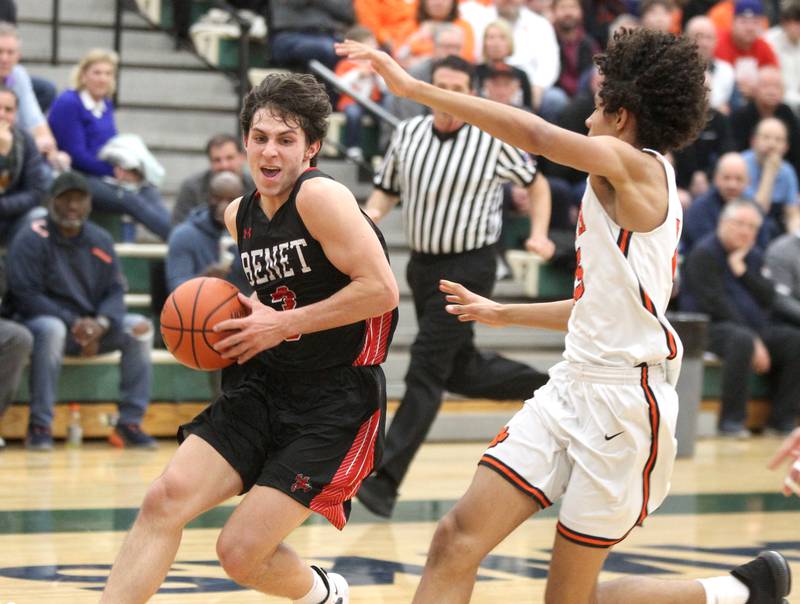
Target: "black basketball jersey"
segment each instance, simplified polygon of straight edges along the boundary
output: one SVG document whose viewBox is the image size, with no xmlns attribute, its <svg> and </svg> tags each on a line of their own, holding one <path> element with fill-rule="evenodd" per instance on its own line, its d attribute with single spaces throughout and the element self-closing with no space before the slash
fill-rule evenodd
<svg viewBox="0 0 800 604">
<path fill-rule="evenodd" d="M 311 236 L 297 211 L 296 196 L 303 182 L 316 177 L 332 178 L 315 168 L 308 168 L 297 180 L 286 202 L 269 219 L 260 206 L 260 197 L 257 190 L 241 198 L 236 218 L 237 239 L 243 270 L 262 303 L 280 311 L 309 305 L 329 297 L 350 283 L 350 277 L 338 270 L 326 257 L 320 243 Z M 271 367 L 281 370 L 316 370 L 345 365 L 377 365 L 385 360 L 397 322 L 397 308 L 383 315 L 356 323 L 318 332 L 295 336 L 261 353 L 260 357 Z M 364 214 L 376 234 L 386 255 L 386 245 L 381 233 Z"/>
</svg>

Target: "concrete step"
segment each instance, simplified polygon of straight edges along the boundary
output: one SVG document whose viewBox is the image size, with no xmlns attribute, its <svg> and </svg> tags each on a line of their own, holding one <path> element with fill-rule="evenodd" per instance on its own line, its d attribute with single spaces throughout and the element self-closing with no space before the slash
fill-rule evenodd
<svg viewBox="0 0 800 604">
<path fill-rule="evenodd" d="M 208 165 L 208 161 L 202 147 L 193 151 L 185 150 L 186 151 L 155 150 L 154 154 L 164 167 L 166 171 L 165 181 L 162 186 L 162 193 L 172 197 L 176 194 L 183 179 L 190 175 L 205 169 Z"/>
<path fill-rule="evenodd" d="M 162 32 L 125 28 L 122 34 L 122 44 L 121 57 L 123 68 L 127 65 L 150 66 L 175 69 L 207 69 L 205 63 L 192 53 L 187 51 L 175 51 L 172 39 Z M 61 25 L 59 32 L 59 62 L 72 64 L 77 62 L 90 48 L 113 48 L 113 27 L 95 25 L 89 26 Z M 49 61 L 51 57 L 51 24 L 40 23 L 20 22 L 19 29 L 23 45 L 22 52 L 25 60 L 31 62 Z M 142 20 L 141 25 L 146 27 L 146 23 Z"/>
<path fill-rule="evenodd" d="M 60 0 L 60 24 L 76 24 L 113 26 L 115 15 L 115 0 Z M 34 21 L 51 23 L 53 14 L 53 0 L 23 0 L 17 2 L 18 10 L 18 23 Z M 123 11 L 123 26 L 128 27 L 146 27 L 147 23 L 138 13 L 131 11 Z"/>
<path fill-rule="evenodd" d="M 173 153 L 187 153 L 196 154 L 199 150 L 203 152 L 207 141 L 211 136 L 220 133 L 236 133 L 238 119 L 235 111 L 215 112 L 194 111 L 190 112 L 168 111 L 157 109 L 123 107 L 115 112 L 117 127 L 120 132 L 135 132 L 141 136 L 153 152 L 166 151 Z M 203 168 L 202 164 L 190 172 L 198 171 Z"/>
<path fill-rule="evenodd" d="M 234 115 L 238 108 L 238 103 L 233 84 L 228 78 L 220 73 L 212 72 L 161 70 L 154 68 L 131 67 L 121 70 L 118 86 L 120 108 L 128 105 L 177 111 L 231 111 Z M 69 87 L 70 66 L 54 66 L 47 64 L 30 64 L 30 72 L 51 80 L 61 90 Z"/>
</svg>

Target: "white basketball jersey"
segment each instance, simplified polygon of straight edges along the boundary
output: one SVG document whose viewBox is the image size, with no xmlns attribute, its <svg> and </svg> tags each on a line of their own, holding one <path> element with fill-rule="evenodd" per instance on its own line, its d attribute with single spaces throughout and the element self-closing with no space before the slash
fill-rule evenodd
<svg viewBox="0 0 800 604">
<path fill-rule="evenodd" d="M 645 148 L 661 162 L 666 173 L 668 186 L 668 210 L 666 220 L 653 231 L 642 233 L 622 229 L 608 216 L 588 181 L 578 220 L 576 242 L 577 264 L 574 294 L 575 303 L 569 321 L 564 358 L 568 361 L 602 366 L 631 367 L 645 363 L 650 365 L 673 359 L 678 364 L 682 354 L 682 344 L 665 316 L 672 289 L 682 222 L 682 208 L 678 198 L 673 167 L 659 153 Z"/>
</svg>

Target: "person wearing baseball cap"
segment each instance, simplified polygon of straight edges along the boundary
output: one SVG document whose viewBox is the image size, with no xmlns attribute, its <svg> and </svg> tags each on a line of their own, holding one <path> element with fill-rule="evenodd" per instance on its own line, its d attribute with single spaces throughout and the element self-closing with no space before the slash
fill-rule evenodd
<svg viewBox="0 0 800 604">
<path fill-rule="evenodd" d="M 126 313 L 124 298 L 124 281 L 111 235 L 88 220 L 92 204 L 89 184 L 84 176 L 75 172 L 62 172 L 48 188 L 48 214 L 17 233 L 8 251 L 8 291 L 3 300 L 3 313 L 21 322 L 33 335 L 30 376 L 30 415 L 25 446 L 30 450 L 45 451 L 53 448 L 52 422 L 63 355 L 88 357 L 117 350 L 121 351 L 120 372 L 119 420 L 109 439 L 113 446 L 154 448 L 157 442 L 141 429 L 141 422 L 150 400 L 152 369 L 150 358 L 153 331 L 151 323 L 144 316 Z"/>
</svg>

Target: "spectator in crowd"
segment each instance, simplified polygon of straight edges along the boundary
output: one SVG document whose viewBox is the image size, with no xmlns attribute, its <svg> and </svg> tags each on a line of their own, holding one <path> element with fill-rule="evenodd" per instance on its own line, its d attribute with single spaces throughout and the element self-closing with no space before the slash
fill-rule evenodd
<svg viewBox="0 0 800 604">
<path fill-rule="evenodd" d="M 18 122 L 20 127 L 32 135 L 39 151 L 47 160 L 52 169 L 61 170 L 69 168 L 69 157 L 59 151 L 56 141 L 49 127 L 36 98 L 31 79 L 25 68 L 18 64 L 20 59 L 20 40 L 16 27 L 10 23 L 0 21 L 0 82 L 15 92 L 18 99 Z"/>
<path fill-rule="evenodd" d="M 560 50 L 560 73 L 557 80 L 557 86 L 571 98 L 577 94 L 583 76 L 593 68 L 593 56 L 600 51 L 599 45 L 585 30 L 583 26 L 583 12 L 580 0 L 554 0 L 553 5 L 553 24 Z"/>
<path fill-rule="evenodd" d="M 463 45 L 463 30 L 450 23 L 437 26 L 433 32 L 434 44 L 434 51 L 432 57 L 419 63 L 409 70 L 410 75 L 425 82 L 430 82 L 432 77 L 432 67 L 435 62 L 451 55 L 460 56 Z M 429 113 L 429 108 L 403 97 L 399 97 L 387 92 L 384 98 L 384 108 L 401 121 L 420 115 L 425 115 Z M 381 148 L 386 150 L 392 133 L 392 128 L 383 122 L 381 128 Z"/>
<path fill-rule="evenodd" d="M 0 21 L 16 24 L 17 20 L 17 7 L 14 0 L 0 0 Z"/>
<path fill-rule="evenodd" d="M 90 187 L 86 179 L 77 172 L 64 172 L 56 178 L 49 189 L 48 218 L 35 221 L 16 236 L 8 251 L 8 293 L 2 302 L 6 313 L 21 321 L 32 332 L 34 341 L 30 372 L 30 417 L 25 444 L 31 450 L 50 450 L 53 446 L 51 427 L 59 375 L 64 354 L 88 357 L 115 350 L 122 351 L 119 420 L 110 438 L 112 445 L 153 448 L 156 441 L 140 429 L 141 422 L 149 402 L 152 374 L 150 359 L 153 329 L 145 317 L 125 313 L 123 278 L 112 240 L 107 233 L 87 220 L 91 207 Z"/>
<path fill-rule="evenodd" d="M 730 111 L 730 102 L 735 84 L 735 74 L 731 64 L 714 56 L 718 38 L 717 32 L 711 20 L 706 15 L 698 15 L 688 21 L 685 28 L 685 34 L 697 44 L 699 54 L 706 63 L 707 67 L 707 77 L 710 90 L 709 103 L 710 107 L 728 115 Z"/>
<path fill-rule="evenodd" d="M 494 4 L 481 11 L 479 20 L 471 22 L 474 30 L 479 30 L 482 41 L 486 25 L 501 18 L 509 22 L 513 33 L 513 54 L 505 61 L 526 71 L 533 88 L 533 109 L 550 117 L 557 115 L 568 100 L 562 91 L 552 88 L 556 82 L 560 69 L 558 44 L 553 27 L 548 20 L 527 8 L 522 0 L 496 0 Z"/>
<path fill-rule="evenodd" d="M 392 54 L 416 27 L 417 6 L 412 2 L 405 0 L 386 0 L 379 2 L 372 0 L 353 0 L 356 22 L 369 29 L 375 37 L 380 47 Z"/>
<path fill-rule="evenodd" d="M 786 296 L 800 305 L 800 228 L 796 228 L 793 232 L 785 233 L 772 241 L 767 249 L 765 262 L 768 276 L 775 285 L 776 296 Z M 783 311 L 780 307 L 776 307 L 776 314 L 778 318 L 800 327 L 799 313 L 791 312 L 797 305 L 787 302 L 787 311 Z"/>
<path fill-rule="evenodd" d="M 668 32 L 672 31 L 674 19 L 675 6 L 672 0 L 642 0 L 639 5 L 639 15 L 641 27 L 655 31 Z"/>
<path fill-rule="evenodd" d="M 789 147 L 785 159 L 791 164 L 796 173 L 800 174 L 800 123 L 788 105 L 782 102 L 783 94 L 782 75 L 777 67 L 765 67 L 759 70 L 756 89 L 752 100 L 744 106 L 734 111 L 731 115 L 731 125 L 736 149 L 741 151 L 748 148 L 757 124 L 763 119 L 769 117 L 775 117 L 781 120 L 786 126 L 789 133 Z"/>
<path fill-rule="evenodd" d="M 115 165 L 100 158 L 102 148 L 117 135 L 112 98 L 115 89 L 118 57 L 113 51 L 94 49 L 85 54 L 72 72 L 71 88 L 59 95 L 50 111 L 49 122 L 58 143 L 71 156 L 73 168 L 86 175 L 91 189 L 94 209 L 115 214 L 127 214 L 165 241 L 170 229 L 169 214 L 156 187 L 145 181 L 142 171 Z"/>
<path fill-rule="evenodd" d="M 708 15 L 719 33 L 729 31 L 732 27 L 735 15 L 736 4 L 736 0 L 711 0 L 710 5 L 705 2 L 696 2 L 705 8 L 702 12 Z M 769 26 L 769 21 L 765 15 L 759 18 L 759 24 L 762 30 L 766 30 Z M 760 6 L 756 10 L 764 11 L 763 1 L 759 0 Z"/>
<path fill-rule="evenodd" d="M 206 205 L 194 208 L 184 222 L 178 225 L 170 234 L 166 264 L 167 287 L 170 292 L 189 279 L 200 276 L 214 277 L 230 281 L 241 290 L 249 293 L 250 288 L 241 269 L 235 244 L 228 236 L 224 222 L 224 210 L 232 200 L 242 196 L 244 189 L 241 176 L 233 172 L 223 171 L 212 174 L 209 183 L 209 194 Z"/>
<path fill-rule="evenodd" d="M 732 152 L 724 154 L 719 160 L 714 173 L 713 186 L 705 193 L 693 201 L 685 213 L 683 230 L 681 237 L 681 251 L 684 256 L 688 256 L 699 241 L 716 230 L 721 212 L 727 204 L 743 198 L 749 183 L 747 164 L 739 153 Z M 769 229 L 764 226 L 758 231 L 757 244 L 761 250 L 765 250 L 769 240 Z"/>
<path fill-rule="evenodd" d="M 310 60 L 316 59 L 333 71 L 339 59 L 334 50 L 334 43 L 342 38 L 343 32 L 354 24 L 355 18 L 352 0 L 326 0 L 310 3 L 293 0 L 272 0 L 269 4 L 269 40 L 272 62 L 281 66 L 306 66 Z"/>
<path fill-rule="evenodd" d="M 377 223 L 402 199 L 406 232 L 412 252 L 407 271 L 419 326 L 406 379 L 406 392 L 388 432 L 384 457 L 376 475 L 364 481 L 357 496 L 371 511 L 382 516 L 391 516 L 401 482 L 438 412 L 445 389 L 471 396 L 499 399 L 524 399 L 546 380 L 546 376 L 527 366 L 475 348 L 473 326 L 447 314 L 438 285 L 441 278 L 467 281 L 484 296 L 492 290 L 496 274 L 496 250 L 502 218 L 502 183 L 515 182 L 533 192 L 535 168 L 531 160 L 518 150 L 445 113 L 434 111 L 432 116 L 419 116 L 400 124 L 374 182 L 376 188 L 367 203 L 366 213 Z M 433 85 L 465 93 L 474 93 L 473 67 L 458 56 L 448 56 L 433 67 Z M 553 244 L 548 237 L 550 207 L 533 198 L 535 237 L 530 247 L 547 259 L 553 254 Z M 424 175 L 426 187 L 416 185 Z"/>
<path fill-rule="evenodd" d="M 4 85 L 0 84 L 0 244 L 9 244 L 13 236 L 30 216 L 31 211 L 41 205 L 44 200 L 49 176 L 43 158 L 39 153 L 31 135 L 16 125 L 18 98 L 12 90 Z"/>
<path fill-rule="evenodd" d="M 741 154 L 747 164 L 750 183 L 744 196 L 757 202 L 767 218 L 771 239 L 787 231 L 793 231 L 800 226 L 800 200 L 798 196 L 798 177 L 791 165 L 783 159 L 788 147 L 788 136 L 785 124 L 776 118 L 765 118 L 759 122 L 752 139 L 751 147 Z"/>
<path fill-rule="evenodd" d="M 586 28 L 589 34 L 599 43 L 602 48 L 606 47 L 609 39 L 611 26 L 616 19 L 622 15 L 626 14 L 628 10 L 625 0 L 581 0 L 582 2 Z"/>
<path fill-rule="evenodd" d="M 29 331 L 22 324 L 4 319 L 0 319 L 0 419 L 11 402 L 20 382 L 22 371 L 29 359 L 33 343 L 33 339 Z M 0 449 L 5 448 L 6 444 L 5 440 L 0 436 Z"/>
<path fill-rule="evenodd" d="M 780 23 L 768 31 L 765 37 L 772 47 L 778 57 L 783 78 L 784 90 L 783 102 L 790 106 L 800 116 L 800 0 L 782 0 L 780 7 Z"/>
<path fill-rule="evenodd" d="M 720 31 L 715 56 L 731 64 L 734 68 L 736 80 L 736 90 L 741 98 L 737 101 L 734 97 L 734 106 L 738 106 L 754 96 L 759 68 L 766 66 L 778 66 L 778 60 L 770 45 L 761 35 L 763 30 L 762 21 L 764 12 L 761 0 L 736 0 L 733 22 L 729 30 Z"/>
<path fill-rule="evenodd" d="M 676 182 L 679 188 L 679 194 L 685 208 L 689 206 L 691 201 L 704 194 L 708 191 L 715 167 L 720 158 L 726 153 L 734 150 L 734 145 L 729 118 L 711 106 L 709 110 L 709 118 L 703 130 L 695 141 L 682 149 L 673 153 L 676 176 Z"/>
<path fill-rule="evenodd" d="M 434 29 L 441 24 L 450 23 L 462 29 L 463 33 L 463 42 L 460 55 L 466 60 L 474 63 L 476 59 L 476 53 L 474 35 L 472 28 L 469 22 L 459 17 L 458 0 L 419 0 L 416 21 L 416 28 L 393 53 L 398 62 L 408 69 L 414 66 L 421 60 L 429 58 L 433 55 L 434 46 L 433 35 Z"/>
<path fill-rule="evenodd" d="M 723 436 L 746 437 L 751 435 L 745 424 L 750 373 L 768 374 L 772 388 L 772 407 L 766 429 L 773 433 L 788 434 L 795 426 L 800 395 L 800 329 L 772 321 L 769 316 L 775 295 L 774 284 L 762 275 L 763 253 L 756 246 L 756 236 L 762 224 L 762 213 L 756 205 L 747 201 L 733 201 L 722 211 L 716 231 L 703 238 L 686 258 L 684 264 L 684 286 L 681 293 L 681 305 L 685 310 L 705 313 L 710 316 L 709 335 L 709 349 L 722 359 L 721 409 L 718 421 L 718 433 Z"/>
<path fill-rule="evenodd" d="M 173 225 L 183 222 L 194 208 L 201 206 L 210 198 L 210 181 L 213 175 L 220 172 L 233 172 L 242 178 L 246 192 L 255 188 L 251 176 L 246 169 L 246 163 L 239 139 L 231 134 L 215 134 L 207 141 L 205 150 L 210 164 L 207 168 L 190 176 L 183 180 L 179 188 L 171 219 Z"/>
<path fill-rule="evenodd" d="M 489 75 L 499 70 L 509 74 L 517 81 L 518 93 L 510 104 L 532 110 L 533 105 L 532 88 L 527 73 L 518 67 L 511 66 L 506 61 L 513 53 L 514 46 L 513 34 L 507 21 L 501 19 L 490 23 L 485 29 L 483 39 L 483 62 L 477 65 L 475 70 L 478 90 L 481 96 L 488 97 L 489 93 L 486 89 L 486 82 Z M 508 86 L 512 85 L 509 81 Z"/>
<path fill-rule="evenodd" d="M 382 100 L 382 91 L 385 87 L 382 80 L 366 62 L 359 62 L 343 59 L 337 65 L 336 74 L 355 91 L 377 103 Z M 337 110 L 344 113 L 346 117 L 344 142 L 346 149 L 347 156 L 358 162 L 363 161 L 363 152 L 361 144 L 362 126 L 362 121 L 365 111 L 363 107 L 348 95 L 340 95 L 337 104 Z M 361 26 L 355 26 L 348 31 L 346 38 L 377 48 L 377 42 L 369 29 Z"/>
</svg>

